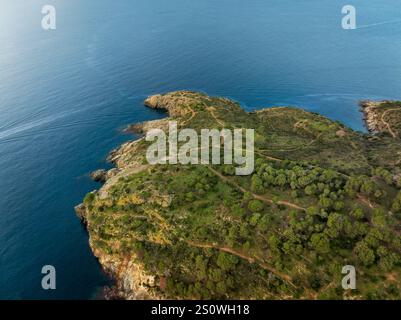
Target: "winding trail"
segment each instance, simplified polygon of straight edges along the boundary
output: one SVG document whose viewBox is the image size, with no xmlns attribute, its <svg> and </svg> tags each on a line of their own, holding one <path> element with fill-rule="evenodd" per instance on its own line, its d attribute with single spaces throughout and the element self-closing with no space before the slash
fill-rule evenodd
<svg viewBox="0 0 401 320">
<path fill-rule="evenodd" d="M 210 112 L 212 116 L 218 124 L 220 124 L 223 128 L 225 125 L 225 123 L 216 116 L 214 112 L 216 109 L 215 107 L 211 106 L 210 107 L 206 107 L 206 109 Z"/>
<path fill-rule="evenodd" d="M 195 117 L 197 113 L 191 108 L 193 107 L 188 106 L 189 110 L 190 108 L 191 115 L 190 117 L 182 122 L 181 125 L 184 126 L 189 122 Z"/>
<path fill-rule="evenodd" d="M 290 276 L 281 272 L 264 262 L 261 258 L 257 257 L 253 257 L 240 252 L 234 249 L 229 247 L 225 247 L 207 243 L 200 243 L 187 240 L 186 243 L 191 246 L 206 249 L 215 249 L 227 253 L 234 255 L 238 257 L 251 263 L 256 263 L 262 268 L 274 274 L 281 279 L 289 284 L 296 289 L 296 286 L 294 285 Z"/>
<path fill-rule="evenodd" d="M 387 126 L 389 132 L 392 136 L 394 138 L 398 138 L 398 136 L 392 129 L 390 125 L 384 118 L 389 112 L 393 111 L 400 110 L 400 108 L 391 108 L 393 109 L 389 109 L 384 112 L 383 113 L 381 117 L 381 121 Z"/>
<path fill-rule="evenodd" d="M 211 171 L 220 178 L 226 182 L 230 184 L 239 190 L 243 193 L 250 193 L 254 198 L 259 200 L 268 204 L 274 204 L 274 201 L 264 196 L 259 195 L 255 194 L 248 190 L 242 187 L 235 182 L 223 175 L 221 173 L 214 169 L 210 166 L 208 166 L 209 170 Z M 277 201 L 277 204 L 282 205 L 298 210 L 302 211 L 306 211 L 306 209 L 300 206 L 290 202 L 286 201 Z"/>
</svg>

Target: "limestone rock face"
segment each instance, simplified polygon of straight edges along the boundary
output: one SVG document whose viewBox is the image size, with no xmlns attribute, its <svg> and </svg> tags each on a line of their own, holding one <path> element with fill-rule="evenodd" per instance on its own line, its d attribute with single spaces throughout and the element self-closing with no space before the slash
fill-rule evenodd
<svg viewBox="0 0 401 320">
<path fill-rule="evenodd" d="M 162 101 L 163 102 L 162 96 L 159 94 L 157 95 L 150 96 L 144 101 L 145 106 L 147 106 L 151 108 L 157 109 L 158 108 L 164 108 Z"/>
<path fill-rule="evenodd" d="M 362 110 L 364 114 L 364 118 L 367 128 L 369 132 L 376 133 L 380 132 L 384 129 L 379 117 L 379 114 L 375 112 L 375 107 L 376 109 L 379 105 L 377 102 L 373 101 L 363 101 L 361 104 Z"/>
<path fill-rule="evenodd" d="M 157 296 L 151 292 L 148 288 L 155 287 L 157 284 L 154 276 L 147 273 L 141 263 L 137 261 L 135 257 L 125 257 L 107 254 L 99 250 L 91 244 L 92 249 L 95 255 L 106 272 L 112 275 L 116 282 L 111 295 L 129 300 L 163 299 L 163 296 Z"/>
<path fill-rule="evenodd" d="M 179 91 L 177 92 L 170 93 L 163 95 L 154 95 L 147 98 L 144 102 L 145 106 L 156 109 L 166 110 L 171 117 L 179 117 L 191 112 L 190 105 L 196 100 L 191 97 L 192 93 L 187 91 Z"/>
<path fill-rule="evenodd" d="M 76 206 L 75 205 L 74 211 L 75 209 L 76 214 L 83 224 L 87 224 L 86 216 L 87 212 L 87 210 L 86 206 L 82 203 Z"/>
</svg>

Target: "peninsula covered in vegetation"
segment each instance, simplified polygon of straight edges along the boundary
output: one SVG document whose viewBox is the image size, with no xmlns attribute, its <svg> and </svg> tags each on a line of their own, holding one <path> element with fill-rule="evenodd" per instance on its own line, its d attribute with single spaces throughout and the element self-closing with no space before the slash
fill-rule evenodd
<svg viewBox="0 0 401 320">
<path fill-rule="evenodd" d="M 367 102 L 363 104 L 368 124 L 375 134 L 357 132 L 317 114 L 291 107 L 273 107 L 249 113 L 230 100 L 187 91 L 181 91 L 149 97 L 145 102 L 148 107 L 166 109 L 169 118 L 132 125 L 129 129 L 142 134 L 153 128 L 167 129 L 169 119 L 177 122 L 180 128 L 217 129 L 255 128 L 255 170 L 250 176 L 236 176 L 232 165 L 148 165 L 145 155 L 149 144 L 144 138 L 128 142 L 112 152 L 109 157 L 116 167 L 108 171 L 98 172 L 98 180 L 106 181 L 101 188 L 88 194 L 76 210 L 88 229 L 91 248 L 105 270 L 115 278 L 116 285 L 112 293 L 115 297 L 132 299 L 400 299 L 401 290 L 401 102 Z M 350 264 L 356 268 L 356 290 L 342 289 L 342 267 Z"/>
</svg>

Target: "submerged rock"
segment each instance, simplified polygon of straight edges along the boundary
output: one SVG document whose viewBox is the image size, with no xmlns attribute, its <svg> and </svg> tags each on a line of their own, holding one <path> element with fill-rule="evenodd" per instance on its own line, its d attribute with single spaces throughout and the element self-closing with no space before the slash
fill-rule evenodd
<svg viewBox="0 0 401 320">
<path fill-rule="evenodd" d="M 136 124 L 132 124 L 127 127 L 127 128 L 123 131 L 129 133 L 140 134 L 144 133 L 143 126 L 145 125 L 142 123 L 138 123 Z"/>
<path fill-rule="evenodd" d="M 99 182 L 105 182 L 107 179 L 107 171 L 103 169 L 99 169 L 91 173 L 90 176 L 94 181 Z"/>
</svg>

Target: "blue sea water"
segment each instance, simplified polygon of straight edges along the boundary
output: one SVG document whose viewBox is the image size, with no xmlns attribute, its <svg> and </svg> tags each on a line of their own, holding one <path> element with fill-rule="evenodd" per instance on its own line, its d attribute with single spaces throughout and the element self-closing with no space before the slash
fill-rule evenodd
<svg viewBox="0 0 401 320">
<path fill-rule="evenodd" d="M 121 134 L 121 128 L 130 123 L 163 117 L 161 113 L 142 107 L 146 95 L 180 89 L 202 90 L 210 94 L 230 97 L 238 101 L 249 111 L 271 105 L 297 105 L 343 122 L 356 130 L 365 131 L 357 103 L 361 99 L 401 98 L 401 2 L 396 0 L 352 0 L 356 8 L 358 29 L 344 31 L 341 26 L 343 0 L 120 0 L 68 0 L 0 0 L 0 299 L 93 299 L 101 287 L 109 282 L 89 249 L 87 234 L 74 214 L 73 207 L 80 202 L 87 192 L 100 187 L 89 179 L 88 172 L 107 165 L 105 158 L 110 150 L 133 136 Z M 41 7 L 46 4 L 55 5 L 57 12 L 57 29 L 52 31 L 41 30 Z M 55 265 L 57 272 L 57 290 L 46 291 L 41 288 L 42 265 Z"/>
</svg>

